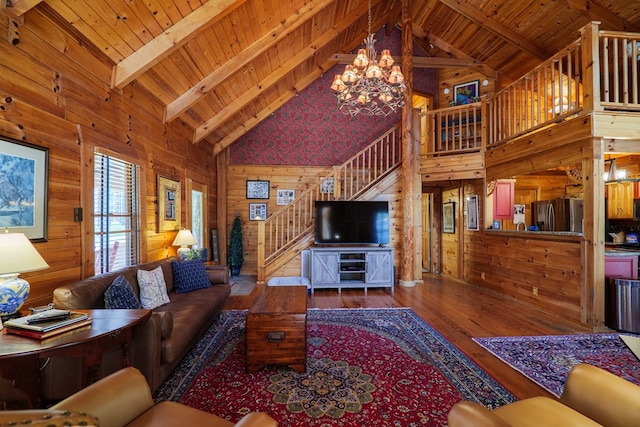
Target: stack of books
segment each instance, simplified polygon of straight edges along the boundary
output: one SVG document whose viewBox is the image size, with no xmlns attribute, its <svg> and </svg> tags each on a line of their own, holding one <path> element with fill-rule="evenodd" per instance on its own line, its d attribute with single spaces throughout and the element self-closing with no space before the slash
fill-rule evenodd
<svg viewBox="0 0 640 427">
<path fill-rule="evenodd" d="M 67 310 L 51 309 L 39 313 L 5 321 L 4 325 L 8 333 L 39 339 L 44 339 L 86 326 L 92 323 L 92 319 L 85 313 L 75 312 Z"/>
</svg>

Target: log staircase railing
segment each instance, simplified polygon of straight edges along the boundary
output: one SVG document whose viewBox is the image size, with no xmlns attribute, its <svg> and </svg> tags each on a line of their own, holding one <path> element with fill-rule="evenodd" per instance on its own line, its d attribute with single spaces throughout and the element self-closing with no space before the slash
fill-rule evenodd
<svg viewBox="0 0 640 427">
<path fill-rule="evenodd" d="M 300 193 L 291 203 L 265 220 L 258 222 L 257 273 L 257 281 L 262 282 L 277 266 L 277 260 L 285 258 L 284 254 L 289 254 L 291 259 L 302 249 L 312 243 L 312 235 L 314 220 L 314 200 L 352 200 L 357 199 L 372 186 L 381 180 L 401 164 L 401 141 L 400 124 L 396 126 L 377 139 L 340 166 L 334 167 L 332 176 L 321 178 L 317 184 Z"/>
</svg>

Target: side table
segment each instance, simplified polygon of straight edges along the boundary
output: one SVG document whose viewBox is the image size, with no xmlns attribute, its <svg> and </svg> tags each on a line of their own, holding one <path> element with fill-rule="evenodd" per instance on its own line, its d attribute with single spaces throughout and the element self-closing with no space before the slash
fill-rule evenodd
<svg viewBox="0 0 640 427">
<path fill-rule="evenodd" d="M 25 392 L 31 400 L 32 406 L 39 408 L 41 404 L 40 394 L 39 373 L 42 360 L 51 357 L 77 357 L 82 360 L 83 384 L 88 385 L 98 380 L 98 373 L 102 360 L 102 354 L 119 346 L 123 351 L 123 367 L 130 366 L 129 347 L 133 337 L 144 325 L 151 315 L 151 310 L 73 310 L 87 313 L 92 320 L 93 324 L 43 340 L 36 339 L 10 334 L 5 330 L 0 331 L 0 377 L 14 381 L 17 388 Z"/>
</svg>

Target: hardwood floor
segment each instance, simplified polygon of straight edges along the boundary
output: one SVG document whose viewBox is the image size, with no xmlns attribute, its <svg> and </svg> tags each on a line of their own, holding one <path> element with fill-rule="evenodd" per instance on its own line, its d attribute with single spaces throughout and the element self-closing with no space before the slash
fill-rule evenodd
<svg viewBox="0 0 640 427">
<path fill-rule="evenodd" d="M 585 325 L 569 322 L 557 316 L 545 313 L 525 304 L 514 302 L 460 282 L 438 275 L 424 274 L 424 283 L 411 288 L 396 286 L 394 294 L 387 290 L 369 290 L 366 296 L 362 289 L 352 290 L 344 290 L 339 294 L 337 290 L 317 290 L 313 295 L 308 295 L 308 308 L 317 308 L 410 307 L 422 318 L 519 398 L 542 395 L 551 396 L 546 391 L 503 363 L 471 340 L 474 337 L 532 335 L 550 335 L 594 332 Z M 262 287 L 258 286 L 249 296 L 231 296 L 225 309 L 247 309 L 260 291 Z"/>
</svg>

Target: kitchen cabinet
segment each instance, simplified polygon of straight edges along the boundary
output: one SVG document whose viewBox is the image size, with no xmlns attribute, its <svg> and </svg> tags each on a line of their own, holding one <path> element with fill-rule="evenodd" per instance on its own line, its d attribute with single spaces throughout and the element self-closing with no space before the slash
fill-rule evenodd
<svg viewBox="0 0 640 427">
<path fill-rule="evenodd" d="M 514 216 L 514 182 L 510 180 L 500 181 L 499 179 L 496 183 L 493 195 L 494 196 L 493 201 L 494 208 L 493 217 L 496 220 L 513 220 Z"/>
<path fill-rule="evenodd" d="M 608 196 L 607 207 L 607 217 L 610 219 L 633 219 L 634 215 L 633 208 L 633 202 L 636 183 L 632 182 L 618 182 L 607 184 L 607 192 Z"/>
<path fill-rule="evenodd" d="M 638 255 L 619 256 L 605 256 L 605 278 L 619 278 L 638 279 Z"/>
</svg>

